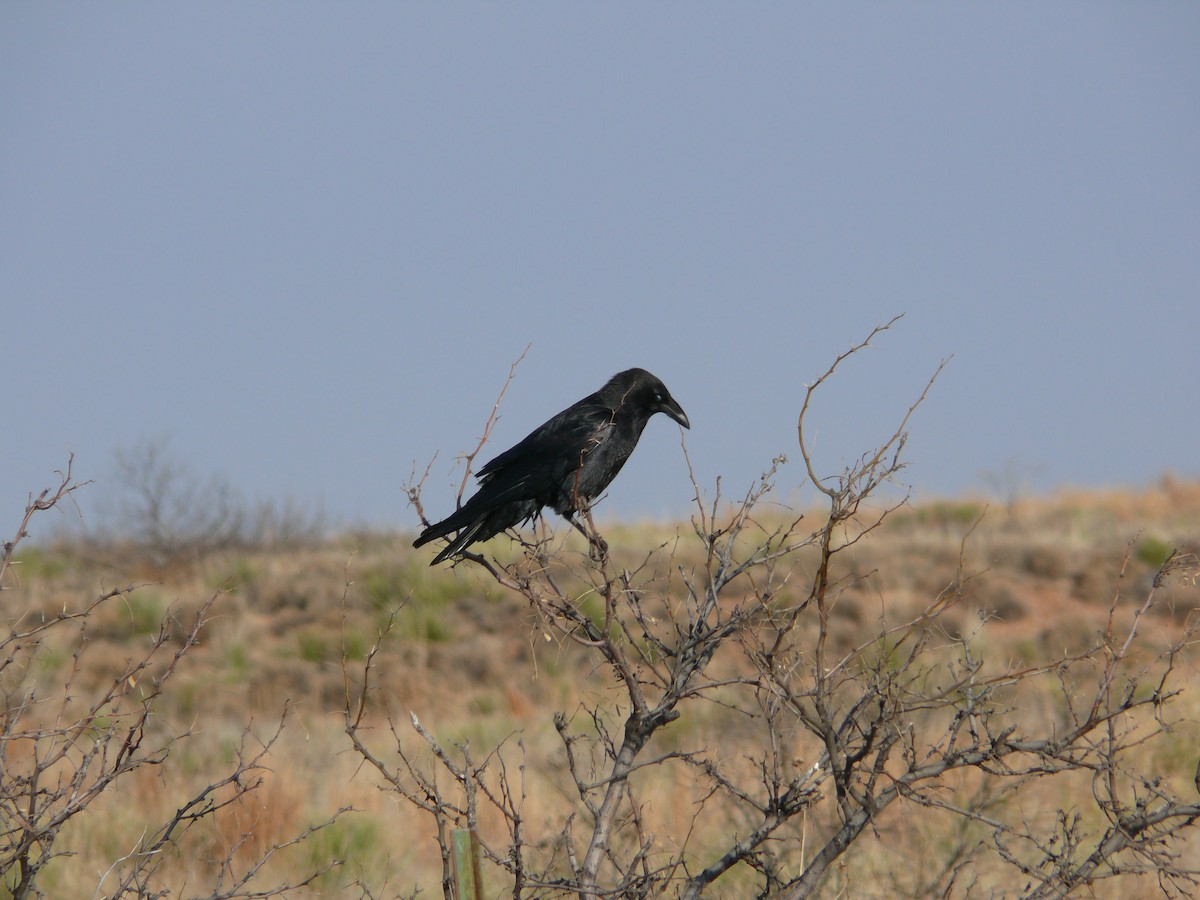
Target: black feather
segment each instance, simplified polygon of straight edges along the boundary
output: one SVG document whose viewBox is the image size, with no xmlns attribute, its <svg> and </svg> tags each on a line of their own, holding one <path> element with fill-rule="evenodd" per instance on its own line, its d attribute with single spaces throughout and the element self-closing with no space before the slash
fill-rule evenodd
<svg viewBox="0 0 1200 900">
<path fill-rule="evenodd" d="M 691 427 L 687 416 L 660 380 L 646 370 L 634 368 L 616 374 L 602 388 L 549 419 L 514 446 L 488 462 L 478 471 L 479 489 L 460 509 L 441 521 L 427 527 L 414 543 L 414 547 L 456 533 L 430 564 L 461 555 L 469 545 L 486 539 L 532 518 L 546 506 L 569 518 L 589 505 L 611 483 L 633 451 L 650 417 L 662 411 L 687 429 Z"/>
</svg>

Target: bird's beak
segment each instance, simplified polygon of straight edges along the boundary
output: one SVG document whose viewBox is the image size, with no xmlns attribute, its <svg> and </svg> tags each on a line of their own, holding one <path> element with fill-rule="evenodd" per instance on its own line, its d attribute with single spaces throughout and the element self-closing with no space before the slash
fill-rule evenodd
<svg viewBox="0 0 1200 900">
<path fill-rule="evenodd" d="M 690 422 L 687 415 L 679 404 L 673 398 L 664 402 L 659 409 L 686 429 L 690 429 Z"/>
</svg>

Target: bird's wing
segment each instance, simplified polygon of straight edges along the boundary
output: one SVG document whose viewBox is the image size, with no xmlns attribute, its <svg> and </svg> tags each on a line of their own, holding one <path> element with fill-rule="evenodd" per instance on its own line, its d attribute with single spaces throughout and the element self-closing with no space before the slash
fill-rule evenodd
<svg viewBox="0 0 1200 900">
<path fill-rule="evenodd" d="M 556 471 L 577 467 L 584 452 L 590 449 L 612 420 L 612 410 L 598 406 L 578 404 L 560 413 L 529 434 L 517 444 L 490 460 L 476 473 L 481 483 L 486 483 L 502 472 L 540 465 Z"/>
<path fill-rule="evenodd" d="M 503 502 L 508 499 L 542 497 L 557 489 L 568 475 L 579 467 L 584 454 L 591 449 L 611 425 L 612 411 L 598 406 L 577 404 L 549 420 L 518 443 L 486 463 L 477 473 L 482 488 L 486 489 L 490 501 Z"/>
</svg>

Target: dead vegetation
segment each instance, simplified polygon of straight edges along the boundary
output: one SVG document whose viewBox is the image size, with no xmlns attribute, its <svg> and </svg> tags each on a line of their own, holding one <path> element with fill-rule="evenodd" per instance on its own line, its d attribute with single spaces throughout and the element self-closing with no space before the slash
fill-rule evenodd
<svg viewBox="0 0 1200 900">
<path fill-rule="evenodd" d="M 898 474 L 907 417 L 853 467 L 830 479 L 805 449 L 802 414 L 798 465 L 779 461 L 734 500 L 700 484 L 693 519 L 674 525 L 592 523 L 609 548 L 600 554 L 565 526 L 526 532 L 524 545 L 500 537 L 482 549 L 479 563 L 432 571 L 405 535 L 357 534 L 305 546 L 217 547 L 159 573 L 156 583 L 111 585 L 112 572 L 69 543 L 29 543 L 24 534 L 76 487 L 69 474 L 35 502 L 4 555 L 0 679 L 6 709 L 0 740 L 0 896 L 406 896 L 453 891 L 453 831 L 478 835 L 483 896 L 1190 896 L 1200 867 L 1195 831 L 1200 710 L 1193 643 L 1200 486 L 1167 478 L 1154 489 L 1014 501 L 995 511 L 974 500 L 884 503 L 877 489 Z M 823 504 L 791 515 L 769 502 L 780 484 L 795 486 L 803 472 Z"/>
</svg>

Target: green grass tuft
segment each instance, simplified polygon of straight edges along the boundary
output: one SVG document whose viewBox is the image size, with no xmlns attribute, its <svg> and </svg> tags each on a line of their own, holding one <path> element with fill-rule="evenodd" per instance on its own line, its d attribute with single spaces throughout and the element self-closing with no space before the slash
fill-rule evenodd
<svg viewBox="0 0 1200 900">
<path fill-rule="evenodd" d="M 125 601 L 132 633 L 136 635 L 148 635 L 155 634 L 160 630 L 168 610 L 168 603 L 160 594 L 143 589 L 127 595 Z"/>
<path fill-rule="evenodd" d="M 333 658 L 332 647 L 324 634 L 311 630 L 300 631 L 297 636 L 297 640 L 300 658 L 307 662 L 318 663 L 323 663 Z"/>
<path fill-rule="evenodd" d="M 1161 567 L 1166 561 L 1174 549 L 1172 545 L 1158 537 L 1150 536 L 1144 536 L 1136 545 L 1135 556 L 1139 561 L 1155 569 Z"/>
<path fill-rule="evenodd" d="M 67 559 L 60 553 L 52 553 L 36 546 L 21 550 L 11 561 L 9 571 L 17 576 L 23 582 L 37 580 L 49 580 L 63 575 L 69 568 Z"/>
<path fill-rule="evenodd" d="M 243 590 L 257 583 L 262 577 L 261 569 L 245 557 L 240 557 L 219 568 L 207 579 L 209 586 L 215 590 Z"/>
</svg>

